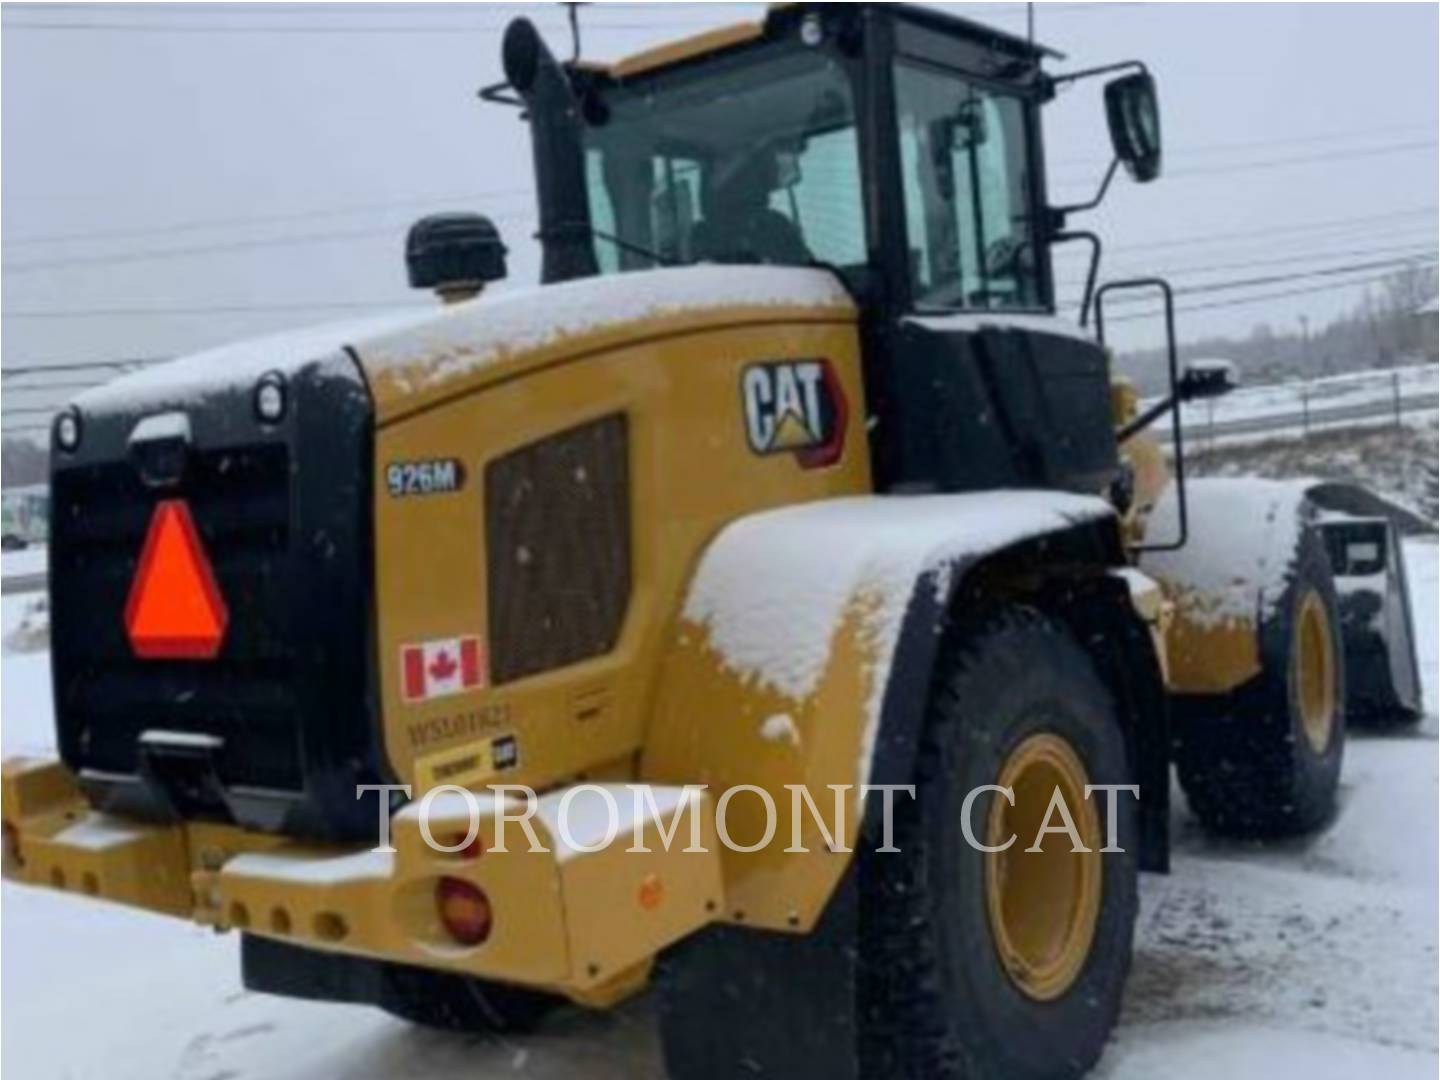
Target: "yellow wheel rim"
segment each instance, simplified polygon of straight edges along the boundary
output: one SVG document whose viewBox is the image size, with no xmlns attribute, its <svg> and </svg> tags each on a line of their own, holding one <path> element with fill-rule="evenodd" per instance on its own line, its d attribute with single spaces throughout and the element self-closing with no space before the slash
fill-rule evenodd
<svg viewBox="0 0 1440 1080">
<path fill-rule="evenodd" d="M 996 785 L 1014 790 L 1015 805 L 996 793 L 987 822 L 987 847 L 997 847 L 1017 837 L 1005 852 L 987 852 L 985 868 L 988 920 L 998 956 L 1013 984 L 1029 998 L 1051 1002 L 1069 990 L 1082 971 L 1093 942 L 1102 900 L 1102 833 L 1095 799 L 1085 799 L 1086 770 L 1068 741 L 1049 733 L 1031 736 L 1018 745 L 1004 763 Z M 1062 831 L 1040 838 L 1040 851 L 1031 851 L 1057 789 L 1064 800 L 1086 852 L 1074 852 L 1071 837 Z M 1048 821 L 1052 827 L 1064 824 L 1058 807 Z"/>
<path fill-rule="evenodd" d="M 1319 594 L 1309 589 L 1299 603 L 1294 650 L 1294 682 L 1302 726 L 1306 739 L 1317 754 L 1326 752 L 1332 738 L 1336 706 L 1335 653 L 1328 612 Z"/>
</svg>

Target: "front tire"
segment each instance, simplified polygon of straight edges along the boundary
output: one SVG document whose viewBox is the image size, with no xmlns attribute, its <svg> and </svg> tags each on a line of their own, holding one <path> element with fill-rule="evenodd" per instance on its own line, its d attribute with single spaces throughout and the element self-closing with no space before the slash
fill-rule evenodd
<svg viewBox="0 0 1440 1080">
<path fill-rule="evenodd" d="M 1346 730 L 1344 658 L 1336 593 L 1328 560 L 1317 533 L 1306 529 L 1278 602 L 1260 622 L 1261 674 L 1229 697 L 1182 702 L 1177 712 L 1176 770 L 1192 811 L 1212 832 L 1237 837 L 1263 837 L 1307 833 L 1327 823 L 1335 814 Z"/>
<path fill-rule="evenodd" d="M 933 700 L 916 770 L 916 800 L 897 804 L 895 853 L 867 852 L 861 869 L 867 1076 L 979 1080 L 1053 1080 L 1084 1075 L 1098 1059 L 1116 1019 L 1130 963 L 1136 903 L 1138 800 L 1121 793 L 1116 802 L 1119 852 L 1102 854 L 1107 816 L 1104 802 L 1084 798 L 1084 786 L 1133 782 L 1115 700 L 1086 653 L 1062 626 L 1032 611 L 1003 616 L 951 647 Z M 1006 853 L 986 853 L 970 845 L 962 828 L 967 793 L 987 783 L 1013 788 L 1013 808 L 993 791 L 971 801 L 972 834 L 990 847 L 1038 830 L 1056 790 L 1061 793 L 1088 852 L 1075 854 L 1065 834 L 1047 834 L 1033 853 L 1034 835 L 1024 835 Z"/>
</svg>

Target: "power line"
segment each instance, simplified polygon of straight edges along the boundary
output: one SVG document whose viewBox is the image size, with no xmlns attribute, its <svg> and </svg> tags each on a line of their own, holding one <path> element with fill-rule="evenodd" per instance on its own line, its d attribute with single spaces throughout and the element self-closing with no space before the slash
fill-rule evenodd
<svg viewBox="0 0 1440 1080">
<path fill-rule="evenodd" d="M 1180 267 L 1165 272 L 1175 275 L 1216 272 L 1284 265 L 1299 262 L 1309 262 L 1317 259 L 1354 258 L 1382 255 L 1398 255 L 1403 262 L 1406 258 L 1417 258 L 1435 254 L 1434 244 L 1421 248 L 1412 242 L 1401 245 L 1391 245 L 1373 248 L 1313 252 L 1270 258 L 1201 266 Z"/>
<path fill-rule="evenodd" d="M 1199 311 L 1220 309 L 1325 292 L 1383 281 L 1390 277 L 1390 272 L 1344 281 L 1268 293 L 1252 296 L 1176 307 L 1177 315 Z M 1106 320 L 1108 322 L 1134 321 L 1138 319 L 1156 317 L 1158 310 L 1121 315 Z"/>
<path fill-rule="evenodd" d="M 28 260 L 20 263 L 11 262 L 2 268 L 5 275 L 17 275 L 52 269 L 64 269 L 69 267 L 209 256 L 214 254 L 366 239 L 393 234 L 397 226 L 369 228 L 220 242 L 177 247 Z M 1115 250 L 1133 250 L 1192 243 L 1211 243 L 1227 234 L 1207 234 L 1206 236 L 1123 247 Z M 1289 226 L 1228 235 L 1243 237 L 1292 231 L 1301 231 L 1316 226 Z M 528 210 L 492 215 L 495 221 L 533 220 L 534 214 Z M 1370 220 L 1422 213 L 1435 213 L 1435 207 L 1414 211 L 1403 211 L 1373 216 Z M 1357 223 L 1368 219 L 1356 218 L 1348 220 Z"/>
<path fill-rule="evenodd" d="M 112 33 L 238 35 L 454 34 L 459 33 L 500 34 L 509 23 L 445 23 L 366 25 L 345 23 L 275 24 L 220 23 L 205 25 L 195 22 L 87 20 L 21 20 L 11 17 L 0 23 L 6 29 L 41 31 Z M 615 23 L 588 19 L 581 24 L 585 31 L 612 31 L 699 32 L 719 23 L 685 23 L 663 22 Z M 563 19 L 559 13 L 530 11 L 530 17 Z"/>
<path fill-rule="evenodd" d="M 1341 132 L 1284 138 L 1269 138 L 1223 143 L 1199 144 L 1192 146 L 1166 147 L 1165 156 L 1189 156 L 1288 146 L 1313 145 L 1401 133 L 1432 132 L 1434 127 L 1428 125 L 1405 124 L 1380 126 Z M 1107 166 L 1110 159 L 1086 158 L 1053 159 L 1050 165 L 1070 165 Z"/>
<path fill-rule="evenodd" d="M 1349 258 L 1388 254 L 1397 254 L 1411 259 L 1435 254 L 1435 247 L 1417 248 L 1413 242 L 1403 245 L 1393 245 L 1385 247 L 1339 251 L 1310 252 L 1268 259 L 1257 259 L 1226 263 L 1183 267 L 1166 267 L 1150 270 L 1111 269 L 1110 273 L 1130 275 L 1143 272 L 1169 278 L 1197 274 L 1257 268 L 1340 258 Z M 1080 287 L 1085 283 L 1080 278 L 1063 282 L 1066 287 Z"/>
<path fill-rule="evenodd" d="M 167 362 L 171 357 L 144 357 L 116 360 L 80 362 L 67 362 L 51 364 L 37 364 L 13 366 L 0 366 L 0 377 L 8 378 L 25 376 L 41 372 L 45 373 L 65 371 L 85 371 L 103 369 L 122 369 L 130 367 L 139 367 Z"/>
<path fill-rule="evenodd" d="M 219 253 L 366 239 L 394 233 L 396 225 L 290 236 L 227 241 L 193 246 L 76 256 L 34 259 L 4 266 L 3 273 L 8 275 L 88 265 L 107 265 L 119 263 L 208 256 Z M 1353 155 L 1328 155 L 1302 159 L 1289 159 L 1216 170 L 1212 172 L 1246 171 L 1250 169 L 1309 161 L 1332 160 Z M 498 221 L 532 219 L 531 211 L 513 211 L 492 216 Z M 1402 144 L 1388 149 L 1395 150 L 1437 146 L 1435 140 L 1422 143 Z M 1196 239 L 1207 243 L 1220 237 L 1218 233 Z M 1155 242 L 1144 246 L 1156 247 L 1172 242 Z M 1272 231 L 1290 231 L 1305 227 L 1296 226 Z M 1251 230 L 1247 235 L 1259 235 L 1263 230 Z M 1369 153 L 1389 152 L 1384 148 Z M 1433 213 L 1435 208 L 1428 208 L 1425 212 Z M 1376 215 L 1377 218 L 1398 215 Z"/>
<path fill-rule="evenodd" d="M 37 390 L 36 396 L 18 399 L 14 402 L 18 405 L 30 405 L 43 403 L 49 399 L 49 395 L 55 394 L 62 398 L 67 397 L 69 393 L 79 393 L 144 369 L 140 368 L 110 369 L 103 371 L 97 369 L 88 380 L 49 390 Z M 31 386 L 16 384 L 7 379 L 4 385 L 6 397 L 11 398 L 22 391 L 32 391 Z"/>
<path fill-rule="evenodd" d="M 179 247 L 65 257 L 32 259 L 19 263 L 10 262 L 0 270 L 4 275 L 23 274 L 43 270 L 85 266 L 209 256 L 214 254 L 321 243 L 342 242 L 395 234 L 398 226 L 388 226 L 245 240 L 238 240 Z M 534 218 L 532 213 L 526 211 L 493 215 L 493 220 L 500 221 Z"/>
<path fill-rule="evenodd" d="M 226 216 L 177 222 L 158 226 L 87 230 L 7 238 L 2 245 L 7 248 L 37 244 L 147 237 L 252 225 L 286 223 L 444 203 L 472 203 L 487 199 L 505 199 L 534 195 L 532 186 L 518 187 L 348 204 L 341 206 L 265 214 Z M 1300 139 L 1227 144 L 1234 148 L 1262 145 L 1300 145 L 1375 133 L 1422 130 L 1413 125 L 1375 129 L 1371 132 L 1338 133 L 1331 136 L 1317 136 Z M 1186 153 L 1221 149 L 1226 143 L 1175 152 Z M 1247 169 L 1253 166 L 1246 163 L 1239 168 Z M 1392 152 L 1382 146 L 1381 151 Z"/>
<path fill-rule="evenodd" d="M 393 232 L 391 228 L 367 228 L 323 233 L 311 233 L 285 237 L 232 241 L 214 244 L 59 258 L 41 258 L 18 263 L 11 262 L 3 266 L 3 274 L 8 275 L 75 266 L 99 265 L 212 255 L 216 253 L 353 240 L 363 238 L 367 239 Z"/>
<path fill-rule="evenodd" d="M 295 312 L 327 310 L 367 310 L 392 309 L 405 304 L 402 300 L 322 300 L 311 302 L 242 303 L 220 302 L 190 306 L 157 306 L 77 308 L 41 310 L 8 310 L 6 317 L 30 319 L 57 319 L 107 317 L 152 317 Z M 1157 272 L 1170 277 L 1190 274 L 1255 268 L 1327 259 L 1397 253 L 1413 258 L 1431 254 L 1431 249 L 1417 249 L 1413 243 L 1376 248 L 1298 254 L 1271 259 L 1250 260 L 1200 266 L 1163 269 Z M 1079 286 L 1080 281 L 1068 281 L 1065 286 Z"/>
<path fill-rule="evenodd" d="M 175 222 L 162 226 L 80 231 L 26 236 L 5 240 L 4 247 L 61 242 L 144 237 L 240 226 L 287 223 L 329 217 L 394 210 L 416 206 L 447 203 L 469 203 L 492 198 L 508 198 L 534 194 L 531 186 L 436 196 L 420 196 L 402 199 L 348 204 L 343 206 L 267 214 L 241 215 Z"/>
<path fill-rule="evenodd" d="M 994 3 L 958 8 L 957 14 L 971 21 L 983 22 L 987 18 L 1025 18 L 1026 14 L 1023 5 L 1015 3 Z M 1142 3 L 1065 3 L 1045 2 L 1037 5 L 1036 14 L 1043 12 L 1047 14 L 1077 14 L 1082 12 L 1124 8 L 1135 9 L 1142 7 Z M 956 5 L 946 5 L 954 10 Z"/>
<path fill-rule="evenodd" d="M 7 386 L 6 395 L 40 393 L 52 393 L 58 391 L 74 391 L 87 389 L 98 384 L 96 380 L 92 378 L 68 382 L 55 382 L 25 383 Z"/>
<path fill-rule="evenodd" d="M 1378 214 L 1308 222 L 1282 226 L 1270 226 L 1226 233 L 1211 232 L 1130 245 L 1117 246 L 1113 251 L 1135 251 L 1166 247 L 1200 245 L 1228 239 L 1246 239 L 1258 236 L 1272 236 L 1298 232 L 1325 231 L 1351 227 L 1383 220 L 1436 214 L 1440 207 L 1432 205 Z"/>
<path fill-rule="evenodd" d="M 1259 295 L 1184 305 L 1177 308 L 1179 314 L 1197 311 L 1220 309 L 1341 289 L 1383 281 L 1392 276 L 1393 271 L 1295 289 L 1263 293 Z M 118 361 L 107 361 L 71 364 L 37 365 L 25 367 L 0 369 L 0 374 L 7 375 L 25 374 L 43 371 L 84 370 L 151 364 L 165 362 L 166 358 L 149 358 Z M 1154 312 L 1140 312 L 1112 317 L 1111 322 L 1130 321 L 1153 316 Z M 7 425 L 7 431 L 48 430 L 48 425 L 30 424 L 18 426 Z M 1177 290 L 1177 295 L 1187 295 L 1200 290 Z M 1347 272 L 1354 273 L 1359 267 L 1351 267 Z M 1079 305 L 1069 305 L 1069 309 L 1074 310 Z M 1434 265 L 1433 260 L 1423 265 Z"/>
<path fill-rule="evenodd" d="M 1293 156 L 1235 165 L 1213 166 L 1186 169 L 1166 174 L 1169 178 L 1225 174 L 1341 160 L 1361 159 L 1421 149 L 1435 149 L 1440 143 L 1433 139 L 1387 145 L 1351 151 L 1335 151 L 1322 154 Z"/>
<path fill-rule="evenodd" d="M 476 201 L 488 198 L 507 198 L 531 193 L 531 188 L 509 188 L 463 194 L 349 204 L 345 206 L 259 215 L 244 215 L 179 222 L 164 226 L 29 236 L 5 242 L 5 247 L 49 242 L 163 235 L 240 225 L 293 222 L 317 218 L 435 203 Z M 1236 237 L 1340 228 L 1377 221 L 1435 213 L 1437 208 L 1432 206 L 1382 214 L 1248 231 L 1244 233 L 1212 234 L 1115 249 L 1134 250 L 1143 247 L 1210 242 L 1228 236 Z M 301 237 L 254 240 L 247 243 L 283 246 L 301 242 Z M 497 220 L 519 220 L 533 216 L 531 212 L 520 210 L 492 216 Z M 183 254 L 204 254 L 218 245 L 206 245 L 198 249 L 185 249 Z M 381 235 L 391 230 L 384 226 L 359 235 Z M 7 268 L 13 272 L 22 272 L 31 264 L 23 263 Z M 116 256 L 102 255 L 89 257 L 111 261 Z M 56 266 L 63 260 L 46 260 Z"/>
<path fill-rule="evenodd" d="M 1360 272 L 1387 269 L 1392 271 L 1408 266 L 1416 267 L 1434 265 L 1437 257 L 1433 254 L 1423 258 L 1411 258 L 1380 260 L 1284 274 L 1274 274 L 1251 278 L 1198 284 L 1175 289 L 1174 294 L 1179 297 L 1267 286 L 1294 281 L 1337 276 Z M 1144 302 L 1149 299 L 1141 296 L 1114 301 L 1118 303 L 1137 303 Z"/>
<path fill-rule="evenodd" d="M 283 302 L 269 303 L 220 303 L 190 307 L 124 307 L 5 311 L 5 318 L 47 319 L 60 318 L 201 315 L 298 312 L 332 310 L 363 310 L 394 309 L 404 306 L 404 301 L 335 300 L 304 303 Z"/>
<path fill-rule="evenodd" d="M 1327 152 L 1323 154 L 1301 155 L 1248 162 L 1164 171 L 1163 178 L 1169 180 L 1205 176 L 1224 175 L 1338 161 L 1362 160 L 1374 157 L 1425 149 L 1435 149 L 1440 143 L 1431 139 L 1391 144 L 1363 149 Z M 1074 186 L 1093 181 L 1093 177 L 1082 177 L 1076 174 L 1071 177 L 1056 177 L 1057 186 Z"/>
<path fill-rule="evenodd" d="M 50 31 L 201 34 L 269 34 L 502 33 L 509 22 L 409 23 L 362 24 L 358 23 L 266 23 L 218 22 L 206 25 L 197 21 L 88 19 L 10 18 L 3 20 L 4 28 Z M 708 22 L 612 22 L 592 17 L 581 20 L 584 31 L 701 31 L 715 24 Z M 1024 18 L 1025 12 L 1012 5 L 990 4 L 964 8 L 958 13 L 974 22 L 995 19 Z M 1049 15 L 1082 13 L 1124 7 L 1138 10 L 1141 4 L 1074 3 L 1045 3 L 1040 10 Z M 535 5 L 511 5 L 529 17 L 564 18 L 558 11 L 535 11 Z M 223 9 L 220 19 L 260 13 L 256 8 L 216 6 Z M 402 9 L 381 10 L 378 4 L 375 11 L 355 10 L 352 15 L 398 15 Z M 635 12 L 651 5 L 637 4 L 615 5 Z M 695 13 L 714 6 L 707 4 L 686 4 Z M 321 8 L 294 12 L 302 16 L 317 14 Z"/>
</svg>

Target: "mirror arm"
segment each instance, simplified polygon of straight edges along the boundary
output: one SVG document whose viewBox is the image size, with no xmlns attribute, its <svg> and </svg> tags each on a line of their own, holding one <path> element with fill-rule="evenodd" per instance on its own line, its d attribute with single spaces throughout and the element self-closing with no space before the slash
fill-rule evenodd
<svg viewBox="0 0 1440 1080">
<path fill-rule="evenodd" d="M 508 82 L 499 82 L 482 87 L 478 92 L 478 97 L 488 103 L 524 108 L 524 101 L 515 94 Z"/>
<path fill-rule="evenodd" d="M 1117 443 L 1122 444 L 1151 425 L 1160 418 L 1180 404 L 1181 397 L 1178 393 L 1166 397 L 1123 426 L 1116 434 Z"/>
<path fill-rule="evenodd" d="M 1148 67 L 1140 60 L 1128 60 L 1112 64 L 1066 73 L 1048 76 L 1049 83 L 1052 88 L 1089 78 L 1125 71 L 1132 71 L 1138 73 L 1148 73 Z"/>
<path fill-rule="evenodd" d="M 1202 396 L 1189 376 L 1191 369 L 1187 368 L 1186 373 L 1180 380 L 1174 392 L 1154 405 L 1122 427 L 1117 433 L 1117 442 L 1122 443 L 1149 426 L 1172 409 L 1196 399 Z"/>
<path fill-rule="evenodd" d="M 1057 215 L 1056 220 L 1062 227 L 1066 216 L 1072 213 L 1088 211 L 1098 206 L 1104 199 L 1121 163 L 1117 155 L 1112 160 L 1095 195 L 1088 202 L 1057 207 L 1051 209 L 1052 214 Z"/>
</svg>

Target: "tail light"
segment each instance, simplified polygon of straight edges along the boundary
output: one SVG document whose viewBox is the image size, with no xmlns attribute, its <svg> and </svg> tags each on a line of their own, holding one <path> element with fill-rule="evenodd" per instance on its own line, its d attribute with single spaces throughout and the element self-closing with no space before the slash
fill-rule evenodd
<svg viewBox="0 0 1440 1080">
<path fill-rule="evenodd" d="M 488 898 L 482 889 L 467 881 L 451 877 L 442 877 L 436 884 L 435 898 L 439 917 L 447 933 L 459 944 L 469 946 L 481 945 L 490 935 L 493 924 L 493 914 Z"/>
</svg>

